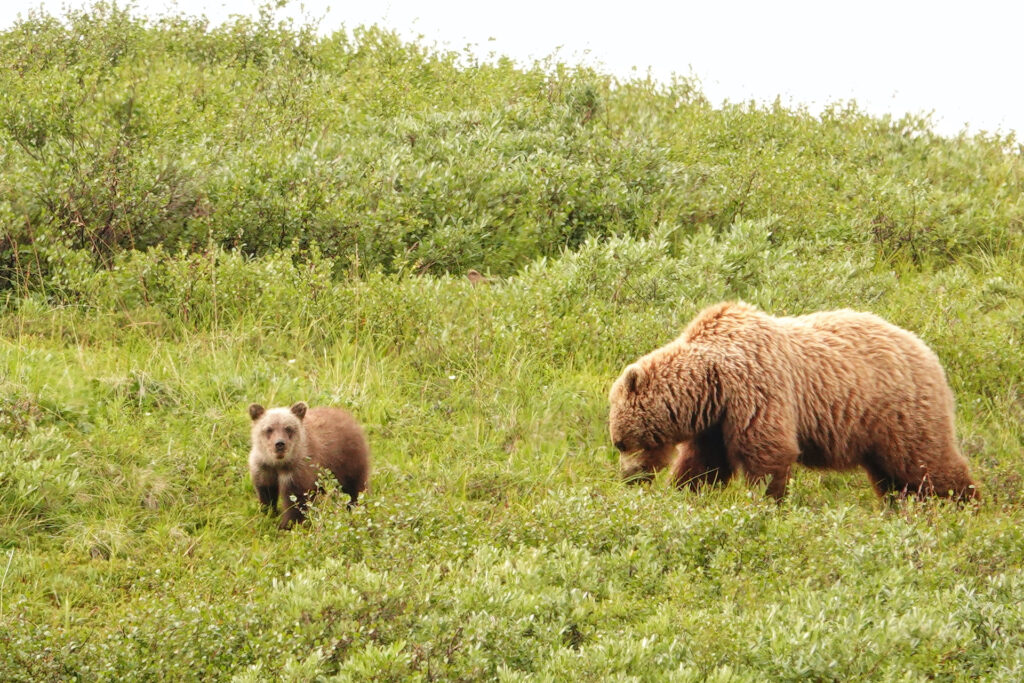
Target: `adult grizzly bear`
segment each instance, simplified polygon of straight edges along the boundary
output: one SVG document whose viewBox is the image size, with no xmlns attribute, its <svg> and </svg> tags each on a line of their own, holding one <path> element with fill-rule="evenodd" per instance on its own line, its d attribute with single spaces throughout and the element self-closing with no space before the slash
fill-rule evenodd
<svg viewBox="0 0 1024 683">
<path fill-rule="evenodd" d="M 356 504 L 360 492 L 366 489 L 369 467 L 369 448 L 362 429 L 350 414 L 339 408 L 321 407 L 308 409 L 305 402 L 297 402 L 289 408 L 267 409 L 253 402 L 248 409 L 252 422 L 249 468 L 252 481 L 262 506 L 276 511 L 278 498 L 282 499 L 283 511 L 279 528 L 286 529 L 303 520 L 306 505 L 317 487 L 316 481 L 321 468 L 331 471 L 340 483 L 342 491 L 350 497 L 349 506 Z"/>
<path fill-rule="evenodd" d="M 871 314 L 845 310 L 790 317 L 772 317 L 743 302 L 715 304 L 699 314 L 676 340 L 630 364 L 610 389 L 610 434 L 620 454 L 620 473 L 627 478 L 649 478 L 653 472 L 671 465 L 673 482 L 695 488 L 704 483 L 726 483 L 738 469 L 753 483 L 768 479 L 767 494 L 782 499 L 794 462 L 814 468 L 844 470 L 863 466 L 878 494 L 901 493 L 930 494 L 962 499 L 979 497 L 968 467 L 955 442 L 953 398 L 937 356 L 916 336 Z"/>
</svg>

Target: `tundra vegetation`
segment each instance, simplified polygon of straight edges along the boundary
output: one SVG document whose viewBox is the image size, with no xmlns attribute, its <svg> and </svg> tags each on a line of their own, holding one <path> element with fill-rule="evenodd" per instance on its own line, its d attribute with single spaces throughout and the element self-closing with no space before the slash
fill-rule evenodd
<svg viewBox="0 0 1024 683">
<path fill-rule="evenodd" d="M 1012 134 L 936 135 L 926 117 L 878 118 L 842 102 L 818 114 L 781 104 L 709 103 L 694 80 L 621 79 L 553 59 L 525 65 L 410 43 L 376 26 L 320 33 L 315 25 L 278 20 L 271 8 L 218 25 L 187 15 L 152 19 L 101 2 L 57 16 L 34 12 L 0 34 L 0 679 L 405 680 L 1022 680 L 1024 674 L 1024 149 Z M 629 361 L 671 339 L 705 304 L 736 297 L 779 315 L 842 307 L 870 310 L 920 335 L 940 356 L 958 401 L 958 436 L 983 492 L 978 508 L 909 499 L 889 508 L 877 500 L 862 475 L 796 471 L 787 499 L 778 506 L 742 482 L 704 493 L 622 485 L 607 432 L 607 387 Z M 366 427 L 374 455 L 373 488 L 353 513 L 330 481 L 303 526 L 285 534 L 260 510 L 246 471 L 249 403 L 283 404 L 344 405 Z M 464 276 L 472 268 L 490 279 L 477 285 Z"/>
</svg>

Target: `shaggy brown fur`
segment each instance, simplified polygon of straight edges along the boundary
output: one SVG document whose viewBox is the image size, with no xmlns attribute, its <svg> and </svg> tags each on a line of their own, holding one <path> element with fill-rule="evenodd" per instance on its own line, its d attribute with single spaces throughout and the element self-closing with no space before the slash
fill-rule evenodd
<svg viewBox="0 0 1024 683">
<path fill-rule="evenodd" d="M 249 457 L 249 467 L 252 481 L 262 506 L 277 511 L 277 501 L 281 498 L 283 509 L 280 528 L 286 529 L 303 520 L 305 508 L 317 488 L 317 477 L 321 468 L 330 470 L 339 481 L 342 491 L 350 497 L 349 506 L 356 504 L 360 492 L 366 490 L 369 467 L 369 448 L 363 431 L 351 415 L 342 409 L 327 407 L 308 409 L 306 403 L 300 402 L 288 408 L 266 409 L 256 403 L 249 405 L 249 414 L 252 420 L 252 446 Z"/>
<path fill-rule="evenodd" d="M 807 467 L 840 470 L 863 467 L 878 494 L 901 493 L 931 494 L 962 499 L 978 497 L 978 491 L 955 441 L 953 399 L 938 358 L 918 337 L 871 314 L 845 310 L 790 317 L 772 317 L 744 303 L 722 303 L 706 309 L 694 319 L 679 338 L 628 366 L 610 389 L 610 434 L 620 453 L 620 471 L 625 478 L 645 479 L 669 465 L 676 485 L 696 488 L 705 483 L 726 483 L 740 469 L 751 482 L 768 481 L 767 493 L 778 500 L 784 495 L 792 466 L 799 462 Z"/>
</svg>

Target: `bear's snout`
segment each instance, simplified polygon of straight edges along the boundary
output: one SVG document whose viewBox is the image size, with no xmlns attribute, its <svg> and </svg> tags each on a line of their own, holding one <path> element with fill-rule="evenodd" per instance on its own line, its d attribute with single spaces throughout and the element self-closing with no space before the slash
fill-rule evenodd
<svg viewBox="0 0 1024 683">
<path fill-rule="evenodd" d="M 286 446 L 285 440 L 279 440 L 274 443 L 274 448 L 279 457 L 283 456 Z"/>
<path fill-rule="evenodd" d="M 654 472 L 640 464 L 634 462 L 626 463 L 620 461 L 620 476 L 627 484 L 639 484 L 651 482 L 654 478 Z"/>
</svg>

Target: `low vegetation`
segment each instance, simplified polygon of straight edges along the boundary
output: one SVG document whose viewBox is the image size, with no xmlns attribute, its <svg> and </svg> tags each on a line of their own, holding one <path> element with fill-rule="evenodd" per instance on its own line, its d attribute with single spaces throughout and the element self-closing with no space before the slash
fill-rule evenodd
<svg viewBox="0 0 1024 683">
<path fill-rule="evenodd" d="M 112 5 L 100 4 L 57 18 L 37 13 L 0 33 L 0 539 L 0 679 L 549 680 L 1020 680 L 1024 673 L 1024 191 L 1024 150 L 1012 136 L 938 137 L 923 118 L 877 119 L 841 104 L 818 116 L 777 106 L 709 105 L 693 82 L 618 81 L 596 71 L 551 62 L 526 67 L 408 44 L 375 27 L 321 36 L 314 27 L 279 23 L 270 10 L 217 27 L 195 18 L 145 19 Z M 606 430 L 607 388 L 626 362 L 670 339 L 706 304 L 739 297 L 780 315 L 842 306 L 873 311 L 921 335 L 942 359 L 958 402 L 958 431 L 985 497 L 977 509 L 910 500 L 886 510 L 862 476 L 798 471 L 786 501 L 777 506 L 743 482 L 702 494 L 621 485 Z M 346 406 L 366 426 L 373 450 L 372 490 L 353 513 L 335 489 L 319 499 L 307 525 L 284 534 L 260 511 L 246 473 L 249 401 L 281 406 L 297 400 Z M 489 276 L 482 285 L 464 277 L 470 267 Z"/>
</svg>

